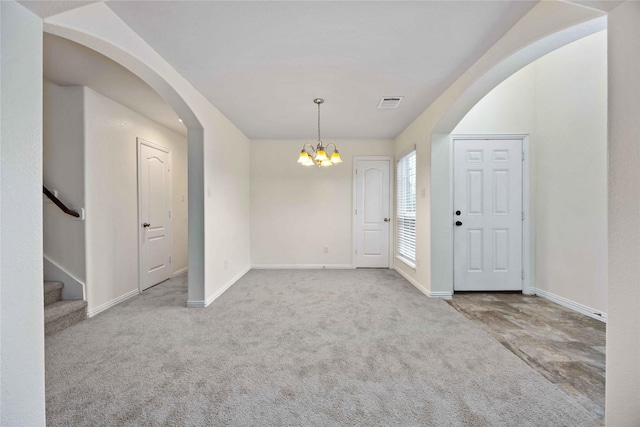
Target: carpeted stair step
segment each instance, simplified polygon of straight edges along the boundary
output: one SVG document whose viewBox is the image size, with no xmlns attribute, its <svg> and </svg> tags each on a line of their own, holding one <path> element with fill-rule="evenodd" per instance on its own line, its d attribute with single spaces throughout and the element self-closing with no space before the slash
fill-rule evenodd
<svg viewBox="0 0 640 427">
<path fill-rule="evenodd" d="M 55 281 L 44 281 L 44 305 L 46 306 L 52 304 L 61 300 L 61 294 L 63 286 L 63 283 Z"/>
<path fill-rule="evenodd" d="M 82 300 L 68 300 L 66 301 L 59 301 L 48 305 L 44 307 L 45 327 L 45 335 L 51 335 L 77 323 L 78 323 L 86 318 L 86 312 L 87 302 Z"/>
</svg>

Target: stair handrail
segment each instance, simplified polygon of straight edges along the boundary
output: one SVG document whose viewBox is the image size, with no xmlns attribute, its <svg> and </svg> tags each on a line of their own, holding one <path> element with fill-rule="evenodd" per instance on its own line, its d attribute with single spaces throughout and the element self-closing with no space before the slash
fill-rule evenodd
<svg viewBox="0 0 640 427">
<path fill-rule="evenodd" d="M 79 213 L 70 209 L 62 202 L 50 191 L 43 184 L 43 193 L 57 206 L 65 213 L 71 216 L 78 218 L 81 217 Z"/>
</svg>

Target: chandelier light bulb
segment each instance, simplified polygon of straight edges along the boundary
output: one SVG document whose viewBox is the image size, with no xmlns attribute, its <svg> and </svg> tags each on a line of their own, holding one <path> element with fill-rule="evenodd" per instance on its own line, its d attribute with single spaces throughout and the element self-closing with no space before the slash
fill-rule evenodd
<svg viewBox="0 0 640 427">
<path fill-rule="evenodd" d="M 332 153 L 331 158 L 331 162 L 335 164 L 342 163 L 342 161 L 338 150 L 337 149 Z"/>
</svg>

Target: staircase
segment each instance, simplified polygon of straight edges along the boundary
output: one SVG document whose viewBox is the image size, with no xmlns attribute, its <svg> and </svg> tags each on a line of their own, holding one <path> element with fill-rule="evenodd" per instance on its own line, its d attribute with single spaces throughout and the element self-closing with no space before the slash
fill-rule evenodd
<svg viewBox="0 0 640 427">
<path fill-rule="evenodd" d="M 61 300 L 61 293 L 64 286 L 62 282 L 44 281 L 44 303 L 45 333 L 46 336 L 54 334 L 85 319 L 86 315 L 87 302 L 82 300 Z"/>
</svg>

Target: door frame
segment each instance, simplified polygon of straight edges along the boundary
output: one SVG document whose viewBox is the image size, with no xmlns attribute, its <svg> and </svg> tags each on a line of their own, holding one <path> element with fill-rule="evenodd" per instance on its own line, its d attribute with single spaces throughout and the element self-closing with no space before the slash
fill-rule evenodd
<svg viewBox="0 0 640 427">
<path fill-rule="evenodd" d="M 143 258 L 142 253 L 144 237 L 141 226 L 142 222 L 141 215 L 140 186 L 141 180 L 140 174 L 141 170 L 141 147 L 144 145 L 164 152 L 168 154 L 168 158 L 171 175 L 169 182 L 169 190 L 170 212 L 172 211 L 172 205 L 173 201 L 172 192 L 173 165 L 172 160 L 172 150 L 158 144 L 151 142 L 140 137 L 136 137 L 137 171 L 136 175 L 137 183 L 137 189 L 136 189 L 138 210 L 137 215 L 138 243 L 138 292 L 140 295 L 143 291 Z M 172 237 L 173 231 L 173 217 L 170 213 L 169 220 L 171 224 L 171 229 L 168 237 L 169 239 L 170 254 L 171 260 L 173 255 Z M 173 277 L 173 271 L 169 277 Z"/>
<path fill-rule="evenodd" d="M 356 219 L 357 193 L 357 182 L 356 175 L 357 165 L 359 161 L 368 161 L 385 160 L 389 161 L 389 216 L 391 224 L 389 228 L 388 253 L 388 269 L 393 269 L 393 264 L 394 242 L 395 218 L 394 187 L 395 175 L 394 156 L 353 156 L 352 165 L 352 248 L 351 252 L 352 256 L 352 268 L 357 268 L 356 263 L 357 234 Z"/>
<path fill-rule="evenodd" d="M 454 151 L 454 146 L 455 140 L 503 140 L 514 139 L 522 141 L 522 149 L 524 157 L 522 171 L 522 210 L 524 214 L 524 219 L 522 222 L 522 267 L 524 276 L 522 279 L 522 293 L 528 295 L 533 295 L 535 291 L 534 281 L 532 275 L 532 268 L 534 264 L 533 237 L 533 224 L 531 220 L 530 197 L 530 144 L 529 135 L 523 134 L 450 134 L 449 152 L 450 164 L 449 170 L 450 174 L 449 179 L 450 186 L 449 191 L 449 211 L 452 219 L 450 222 L 450 242 L 452 266 L 451 285 L 452 294 L 455 293 L 454 286 L 455 262 L 454 219 L 454 168 L 455 164 Z"/>
</svg>

